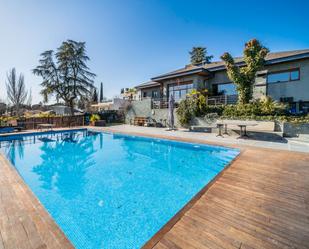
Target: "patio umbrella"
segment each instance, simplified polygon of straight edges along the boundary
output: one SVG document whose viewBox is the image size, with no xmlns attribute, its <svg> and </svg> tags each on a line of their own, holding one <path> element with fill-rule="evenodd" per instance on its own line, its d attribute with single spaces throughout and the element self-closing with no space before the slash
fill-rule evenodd
<svg viewBox="0 0 309 249">
<path fill-rule="evenodd" d="M 174 104 L 175 102 L 174 97 L 172 94 L 169 99 L 169 103 L 168 107 L 169 107 L 168 117 L 169 127 L 170 129 L 174 129 Z"/>
</svg>

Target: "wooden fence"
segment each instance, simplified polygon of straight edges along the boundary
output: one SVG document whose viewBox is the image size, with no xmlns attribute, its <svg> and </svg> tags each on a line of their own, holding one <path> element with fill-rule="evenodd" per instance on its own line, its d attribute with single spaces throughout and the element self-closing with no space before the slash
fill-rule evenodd
<svg viewBox="0 0 309 249">
<path fill-rule="evenodd" d="M 26 118 L 18 120 L 18 125 L 24 128 L 25 129 L 36 129 L 38 124 L 53 124 L 55 128 L 64 127 L 83 126 L 84 124 L 84 117 L 83 115 L 80 115 L 76 116 L 69 116 L 49 117 L 38 117 Z"/>
</svg>

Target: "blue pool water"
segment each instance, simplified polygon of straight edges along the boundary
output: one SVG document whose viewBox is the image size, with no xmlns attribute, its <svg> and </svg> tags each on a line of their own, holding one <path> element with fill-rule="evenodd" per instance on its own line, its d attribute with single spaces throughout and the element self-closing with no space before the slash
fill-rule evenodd
<svg viewBox="0 0 309 249">
<path fill-rule="evenodd" d="M 145 243 L 232 160 L 238 155 L 239 151 L 222 147 L 218 147 L 133 136 L 93 132 L 85 130 L 65 132 L 51 133 L 35 135 L 22 135 L 0 138 L 1 152 L 5 154 L 31 189 L 77 249 L 100 248 L 139 248 Z"/>
</svg>

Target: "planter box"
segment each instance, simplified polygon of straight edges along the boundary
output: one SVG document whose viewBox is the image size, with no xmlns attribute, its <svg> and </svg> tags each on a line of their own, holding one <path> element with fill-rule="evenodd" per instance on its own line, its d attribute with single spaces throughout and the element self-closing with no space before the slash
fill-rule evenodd
<svg viewBox="0 0 309 249">
<path fill-rule="evenodd" d="M 95 121 L 94 123 L 94 127 L 95 126 L 101 127 L 106 126 L 106 121 L 104 120 L 98 120 L 100 121 Z"/>
<path fill-rule="evenodd" d="M 286 122 L 284 122 L 283 125 L 283 132 L 284 136 L 291 137 L 298 137 L 300 135 L 309 134 L 309 123 L 297 124 L 290 123 Z"/>
</svg>

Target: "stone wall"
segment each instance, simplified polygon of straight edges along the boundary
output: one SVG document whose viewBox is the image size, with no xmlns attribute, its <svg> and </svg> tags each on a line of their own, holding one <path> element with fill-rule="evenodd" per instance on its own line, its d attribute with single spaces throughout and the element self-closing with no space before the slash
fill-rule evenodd
<svg viewBox="0 0 309 249">
<path fill-rule="evenodd" d="M 143 99 L 145 100 L 137 101 L 133 101 L 127 111 L 125 121 L 128 125 L 130 122 L 130 120 L 134 120 L 134 117 L 150 117 L 154 119 L 158 122 L 162 122 L 164 126 L 165 125 L 165 121 L 164 120 L 168 121 L 168 109 L 151 109 L 151 99 Z M 177 127 L 181 127 L 178 121 L 176 113 L 176 108 L 174 111 L 175 123 L 176 128 Z"/>
<path fill-rule="evenodd" d="M 309 123 L 299 124 L 295 124 L 286 122 L 284 123 L 283 124 L 283 132 L 284 136 L 291 137 L 296 137 L 300 135 L 300 134 L 304 135 L 305 134 L 309 134 Z"/>
</svg>

